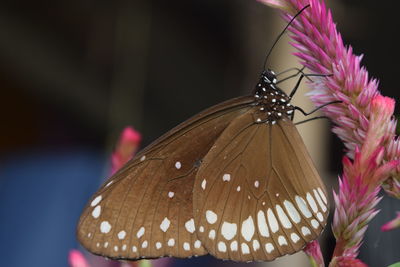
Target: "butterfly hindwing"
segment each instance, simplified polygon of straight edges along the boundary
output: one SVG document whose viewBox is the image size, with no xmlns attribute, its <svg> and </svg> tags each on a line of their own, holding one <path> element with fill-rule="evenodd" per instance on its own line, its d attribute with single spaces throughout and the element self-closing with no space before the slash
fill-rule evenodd
<svg viewBox="0 0 400 267">
<path fill-rule="evenodd" d="M 236 117 L 249 109 L 250 97 L 243 97 L 231 100 L 210 108 L 175 128 L 146 148 L 107 181 L 93 197 L 83 212 L 79 222 L 77 236 L 83 246 L 93 253 L 111 258 L 122 259 L 156 258 L 164 256 L 187 257 L 195 255 L 202 255 L 207 253 L 197 236 L 193 215 L 192 194 L 194 179 L 201 161 L 223 129 Z"/>
<path fill-rule="evenodd" d="M 219 137 L 210 150 L 197 173 L 194 188 L 194 217 L 198 230 L 198 236 L 209 253 L 219 258 L 239 261 L 272 260 L 280 256 L 293 253 L 301 249 L 309 242 L 317 238 L 325 225 L 328 213 L 327 209 L 326 192 L 318 174 L 293 123 L 286 117 L 275 124 L 257 123 L 257 107 L 234 119 Z"/>
</svg>

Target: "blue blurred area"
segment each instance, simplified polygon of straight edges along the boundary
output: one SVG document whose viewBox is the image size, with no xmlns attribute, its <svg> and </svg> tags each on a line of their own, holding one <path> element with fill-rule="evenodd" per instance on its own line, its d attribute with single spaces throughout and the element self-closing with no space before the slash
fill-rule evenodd
<svg viewBox="0 0 400 267">
<path fill-rule="evenodd" d="M 78 149 L 71 149 L 67 151 L 37 151 L 26 154 L 20 154 L 1 160 L 0 179 L 0 266 L 15 267 L 43 267 L 68 266 L 67 257 L 69 250 L 78 246 L 75 236 L 75 228 L 81 211 L 92 193 L 96 190 L 104 174 L 106 159 L 97 151 Z"/>
</svg>

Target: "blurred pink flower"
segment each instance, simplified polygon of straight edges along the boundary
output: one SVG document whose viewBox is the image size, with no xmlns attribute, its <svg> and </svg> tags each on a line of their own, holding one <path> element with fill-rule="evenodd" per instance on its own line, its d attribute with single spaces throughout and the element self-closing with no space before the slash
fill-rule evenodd
<svg viewBox="0 0 400 267">
<path fill-rule="evenodd" d="M 307 245 L 303 250 L 309 258 L 311 263 L 311 266 L 314 267 L 321 267 L 325 266 L 323 257 L 321 251 L 320 246 L 318 240 L 314 240 L 308 244 Z"/>
<path fill-rule="evenodd" d="M 90 267 L 90 266 L 84 256 L 79 250 L 74 249 L 69 251 L 68 260 L 70 267 Z"/>
<path fill-rule="evenodd" d="M 112 155 L 111 160 L 112 165 L 111 170 L 111 174 L 115 173 L 119 169 L 128 161 L 133 157 L 137 150 L 141 141 L 141 134 L 132 127 L 126 127 L 122 132 L 120 138 Z"/>
<path fill-rule="evenodd" d="M 397 216 L 392 220 L 382 226 L 381 229 L 383 231 L 389 231 L 398 228 L 400 228 L 400 212 L 397 212 Z"/>
</svg>

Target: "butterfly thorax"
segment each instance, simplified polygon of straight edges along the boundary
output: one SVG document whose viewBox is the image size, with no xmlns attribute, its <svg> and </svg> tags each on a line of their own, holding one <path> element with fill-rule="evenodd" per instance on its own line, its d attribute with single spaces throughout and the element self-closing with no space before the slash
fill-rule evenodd
<svg viewBox="0 0 400 267">
<path fill-rule="evenodd" d="M 254 91 L 254 94 L 256 105 L 259 110 L 256 115 L 256 122 L 260 123 L 275 124 L 278 120 L 282 120 L 289 119 L 293 113 L 294 107 L 290 103 L 291 98 L 277 86 L 277 79 L 275 74 L 271 69 L 263 71 Z"/>
</svg>

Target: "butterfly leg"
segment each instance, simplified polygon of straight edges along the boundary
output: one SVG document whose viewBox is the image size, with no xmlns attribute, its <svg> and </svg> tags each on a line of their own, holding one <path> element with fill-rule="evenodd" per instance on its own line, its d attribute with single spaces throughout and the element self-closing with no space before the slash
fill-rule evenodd
<svg viewBox="0 0 400 267">
<path fill-rule="evenodd" d="M 302 74 L 298 80 L 295 86 L 289 96 L 291 97 L 289 98 L 292 98 L 296 92 L 301 82 L 304 77 L 308 78 L 309 77 L 328 77 L 333 75 L 331 74 Z"/>
<path fill-rule="evenodd" d="M 305 123 L 311 121 L 319 119 L 329 119 L 329 117 L 325 116 L 318 116 L 311 118 L 304 120 L 303 120 L 299 122 L 294 123 L 294 125 L 297 125 Z"/>
<path fill-rule="evenodd" d="M 298 71 L 294 74 L 284 78 L 278 81 L 277 84 L 278 84 L 285 81 L 298 76 L 300 73 L 305 75 L 304 71 L 305 67 L 304 65 L 301 69 L 299 68 L 293 67 L 295 68 L 290 68 L 277 74 L 276 76 L 278 77 L 283 74 L 294 70 Z M 308 79 L 311 81 L 311 79 L 307 78 Z"/>
<path fill-rule="evenodd" d="M 297 106 L 293 107 L 296 109 L 294 110 L 298 110 L 305 116 L 307 116 L 312 114 L 326 106 L 333 104 L 340 103 L 342 103 L 342 101 L 331 101 L 333 102 L 329 102 L 322 105 L 307 113 L 301 108 Z M 323 118 L 329 118 L 325 116 L 318 116 L 313 118 L 308 119 L 295 123 L 295 125 L 296 125 L 313 120 Z M 293 121 L 294 117 L 294 112 L 293 115 L 291 118 Z"/>
</svg>

